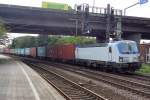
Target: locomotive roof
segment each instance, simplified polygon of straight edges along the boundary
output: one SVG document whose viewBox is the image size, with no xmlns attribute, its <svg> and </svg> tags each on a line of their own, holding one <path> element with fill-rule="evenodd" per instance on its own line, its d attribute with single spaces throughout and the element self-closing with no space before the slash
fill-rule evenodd
<svg viewBox="0 0 150 100">
<path fill-rule="evenodd" d="M 133 42 L 135 41 L 127 40 L 123 40 L 119 41 L 112 41 L 108 43 L 100 43 L 90 44 L 76 45 L 78 47 L 106 47 L 110 44 L 116 43 L 129 42 Z"/>
<path fill-rule="evenodd" d="M 78 47 L 104 47 L 108 46 L 108 43 L 97 43 L 93 44 L 87 44 L 79 45 L 75 45 Z"/>
</svg>

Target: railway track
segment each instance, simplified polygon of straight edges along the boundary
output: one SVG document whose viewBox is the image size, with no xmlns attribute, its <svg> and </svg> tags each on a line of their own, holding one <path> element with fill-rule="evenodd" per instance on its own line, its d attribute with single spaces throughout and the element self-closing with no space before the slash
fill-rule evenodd
<svg viewBox="0 0 150 100">
<path fill-rule="evenodd" d="M 114 75 L 120 76 L 122 78 L 127 78 L 125 79 L 130 80 L 137 81 L 137 82 L 145 84 L 150 85 L 150 76 L 139 74 L 135 73 L 123 74 L 119 74 L 117 75 L 116 73 L 114 74 L 110 73 L 106 73 L 112 76 L 112 75 L 116 76 Z M 35 59 L 37 60 L 33 59 L 35 60 L 32 59 L 32 61 L 36 61 L 35 62 L 37 61 L 43 63 L 55 65 L 55 64 L 59 64 L 60 66 L 63 65 L 67 66 L 68 67 L 69 66 L 70 68 L 71 65 L 59 63 L 53 63 L 55 62 L 51 63 L 47 61 L 39 60 Z M 82 70 L 86 68 L 77 66 L 74 65 L 72 66 L 76 66 L 74 68 L 74 69 L 78 69 L 77 70 L 82 68 Z M 104 73 L 106 72 L 97 71 L 99 74 L 99 72 Z M 27 58 L 25 59 L 31 60 L 30 57 L 29 59 Z"/>
<path fill-rule="evenodd" d="M 133 93 L 135 93 L 142 96 L 150 98 L 150 85 L 140 83 L 133 81 L 127 80 L 123 78 L 122 78 L 119 76 L 111 74 L 113 76 L 110 76 L 110 74 L 106 73 L 97 72 L 89 70 L 76 68 L 71 67 L 70 69 L 70 65 L 58 64 L 55 63 L 55 65 L 53 62 L 52 66 L 59 66 L 59 68 L 75 73 L 89 78 L 99 81 L 103 81 L 102 82 L 110 84 L 116 87 L 120 87 L 119 88 L 127 90 Z M 45 67 L 49 65 L 41 64 Z"/>
<path fill-rule="evenodd" d="M 150 76 L 138 74 L 139 73 L 133 73 L 135 74 L 131 73 L 131 75 L 127 75 L 128 78 L 129 76 L 136 79 L 146 81 L 149 83 L 150 86 Z"/>
<path fill-rule="evenodd" d="M 43 67 L 40 66 L 42 65 L 32 63 L 28 63 L 30 67 L 31 65 L 33 69 L 34 69 L 51 84 L 60 92 L 62 93 L 60 94 L 63 94 L 67 100 L 107 100 L 107 99 L 87 89 L 67 79 L 55 73 L 50 71 L 51 70 L 48 70 Z"/>
<path fill-rule="evenodd" d="M 107 74 L 112 75 L 116 75 L 121 77 L 122 75 L 122 78 L 127 78 L 127 79 L 135 81 L 134 79 L 136 79 L 136 81 L 139 81 L 137 82 L 142 83 L 150 85 L 150 76 L 139 74 L 135 73 L 123 74 L 119 74 L 117 75 L 116 73 L 114 74 L 107 73 Z M 51 63 L 50 62 L 41 60 L 29 58 L 23 57 L 19 57 L 22 59 L 30 60 L 35 62 L 39 61 L 38 62 L 49 64 L 56 65 L 54 64 L 58 64 L 61 65 L 59 66 L 64 65 L 68 67 L 69 65 L 69 67 L 73 65 L 64 64 L 60 63 L 53 63 L 55 62 Z M 81 68 L 82 67 L 76 66 L 75 65 L 75 69 L 77 69 L 77 70 Z M 100 73 L 104 73 L 106 72 L 102 72 Z M 84 69 L 83 66 L 82 69 Z"/>
<path fill-rule="evenodd" d="M 102 82 L 107 83 L 116 87 L 118 87 L 122 89 L 127 90 L 133 93 L 146 97 L 150 98 L 150 85 L 144 84 L 138 82 L 125 79 L 124 78 L 124 77 L 112 74 L 96 71 L 88 70 L 82 67 L 82 68 L 78 66 L 79 67 L 73 67 L 75 66 L 65 64 L 57 63 L 52 63 L 44 61 L 39 62 L 41 63 L 41 66 L 48 67 L 49 65 L 54 67 L 58 67 L 58 68 L 62 69 L 78 74 L 88 78 L 96 80 Z M 142 79 L 140 78 L 141 80 L 145 80 L 143 78 L 141 75 L 140 77 L 142 77 Z M 43 62 L 47 64 L 42 64 Z M 140 76 L 134 75 L 137 77 L 138 77 Z"/>
</svg>

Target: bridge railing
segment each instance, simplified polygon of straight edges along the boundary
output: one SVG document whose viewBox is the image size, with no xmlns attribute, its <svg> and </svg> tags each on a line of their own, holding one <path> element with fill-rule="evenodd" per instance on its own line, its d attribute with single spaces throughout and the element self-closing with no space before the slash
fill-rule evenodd
<svg viewBox="0 0 150 100">
<path fill-rule="evenodd" d="M 107 13 L 107 9 L 102 7 L 94 7 L 90 6 L 89 8 L 89 12 L 97 14 L 106 14 Z"/>
<path fill-rule="evenodd" d="M 74 11 L 81 12 L 85 12 L 85 8 L 89 8 L 88 9 L 91 15 L 92 14 L 106 14 L 106 8 L 98 7 L 94 7 L 90 6 L 87 4 L 83 4 L 79 5 L 75 5 L 74 9 L 76 10 Z"/>
<path fill-rule="evenodd" d="M 114 9 L 114 15 L 118 16 L 122 16 L 123 14 L 122 10 L 118 9 Z"/>
<path fill-rule="evenodd" d="M 83 4 L 81 5 L 75 5 L 74 10 L 75 8 L 75 11 L 81 12 L 85 12 L 85 9 L 88 5 L 89 10 L 88 8 L 90 14 L 95 15 L 106 15 L 107 13 L 107 8 L 101 7 L 94 7 L 96 6 L 92 7 L 94 6 L 90 6 L 87 4 Z M 123 15 L 122 10 L 118 9 L 112 9 L 114 10 L 113 14 L 117 16 L 122 16 Z"/>
</svg>

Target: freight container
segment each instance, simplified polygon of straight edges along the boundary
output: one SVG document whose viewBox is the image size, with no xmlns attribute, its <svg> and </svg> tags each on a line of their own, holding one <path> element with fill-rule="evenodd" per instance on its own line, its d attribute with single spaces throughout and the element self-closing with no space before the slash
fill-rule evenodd
<svg viewBox="0 0 150 100">
<path fill-rule="evenodd" d="M 15 50 L 15 55 L 17 55 L 17 47 Z"/>
<path fill-rule="evenodd" d="M 4 53 L 9 54 L 10 53 L 10 49 L 8 48 L 4 48 Z"/>
<path fill-rule="evenodd" d="M 26 49 L 22 48 L 20 50 L 20 55 L 24 56 L 25 54 L 25 50 Z"/>
<path fill-rule="evenodd" d="M 47 57 L 47 58 L 56 59 L 58 57 L 57 54 L 57 46 L 53 46 L 55 45 L 51 46 L 49 46 L 51 45 L 47 46 L 46 51 L 47 55 L 46 53 Z"/>
<path fill-rule="evenodd" d="M 59 58 L 58 51 L 58 45 L 55 45 L 53 49 L 53 57 L 57 59 Z"/>
<path fill-rule="evenodd" d="M 17 49 L 14 49 L 14 55 L 17 55 Z"/>
<path fill-rule="evenodd" d="M 74 60 L 75 58 L 75 45 L 71 44 L 66 44 L 68 45 L 62 45 L 61 49 L 62 48 L 61 50 L 63 50 L 59 52 L 61 52 L 61 58 L 65 60 Z"/>
<path fill-rule="evenodd" d="M 68 44 L 64 45 L 59 45 L 47 46 L 47 57 L 52 59 L 67 60 L 74 60 L 75 58 L 75 45 L 71 44 Z"/>
<path fill-rule="evenodd" d="M 12 49 L 12 53 L 14 56 L 15 52 L 15 49 Z"/>
<path fill-rule="evenodd" d="M 48 45 L 46 48 L 46 56 L 47 58 L 51 58 L 52 56 L 52 51 L 51 46 Z"/>
<path fill-rule="evenodd" d="M 32 47 L 31 49 L 30 47 L 30 56 L 34 58 L 36 57 L 36 47 Z"/>
<path fill-rule="evenodd" d="M 18 49 L 16 47 L 15 49 L 15 55 L 19 54 L 18 53 Z"/>
<path fill-rule="evenodd" d="M 37 47 L 37 56 L 41 58 L 46 57 L 46 48 L 44 47 Z"/>
<path fill-rule="evenodd" d="M 18 55 L 21 55 L 21 48 L 18 48 Z"/>
<path fill-rule="evenodd" d="M 16 51 L 16 55 L 19 55 L 19 48 L 17 48 Z"/>
<path fill-rule="evenodd" d="M 15 53 L 15 49 L 10 49 L 10 54 L 14 54 Z"/>
<path fill-rule="evenodd" d="M 13 50 L 11 48 L 10 50 L 10 54 L 13 54 Z"/>
<path fill-rule="evenodd" d="M 30 48 L 25 48 L 25 56 L 30 56 Z"/>
<path fill-rule="evenodd" d="M 50 2 L 44 2 L 46 1 L 42 2 L 42 8 L 56 9 L 59 10 L 71 10 L 72 9 L 71 6 L 70 6 L 67 4 L 60 3 Z"/>
<path fill-rule="evenodd" d="M 62 59 L 63 57 L 63 45 L 58 45 L 56 46 L 57 50 L 57 57 L 58 59 Z"/>
<path fill-rule="evenodd" d="M 18 55 L 18 48 L 15 49 L 15 54 Z"/>
<path fill-rule="evenodd" d="M 2 48 L 0 48 L 0 53 L 4 53 L 4 49 Z"/>
</svg>

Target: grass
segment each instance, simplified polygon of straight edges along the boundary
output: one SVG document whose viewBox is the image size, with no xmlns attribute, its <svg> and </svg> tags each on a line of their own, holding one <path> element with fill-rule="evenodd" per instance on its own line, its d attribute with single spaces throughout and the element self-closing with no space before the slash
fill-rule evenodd
<svg viewBox="0 0 150 100">
<path fill-rule="evenodd" d="M 142 66 L 140 70 L 139 69 L 138 73 L 145 74 L 149 74 L 150 76 L 150 64 L 142 64 Z"/>
</svg>

